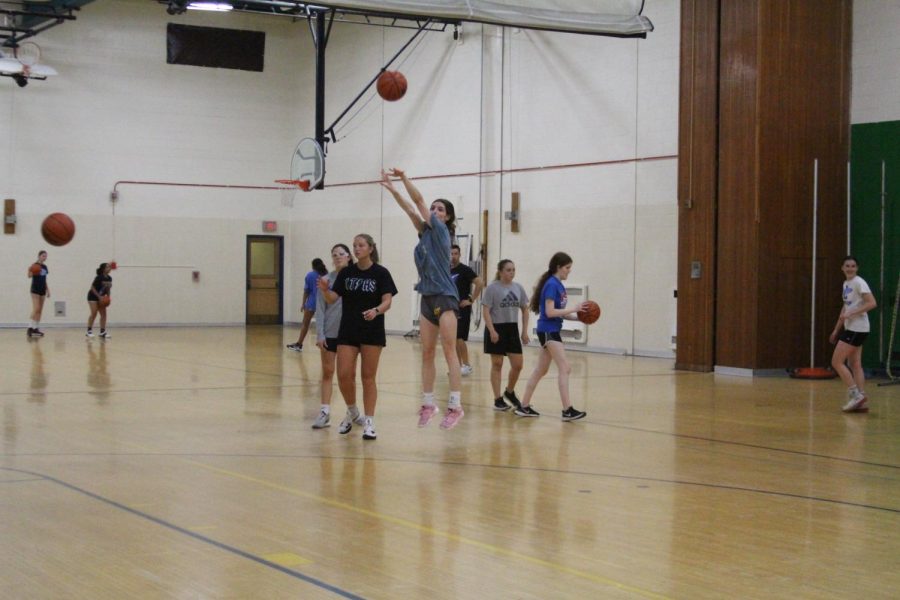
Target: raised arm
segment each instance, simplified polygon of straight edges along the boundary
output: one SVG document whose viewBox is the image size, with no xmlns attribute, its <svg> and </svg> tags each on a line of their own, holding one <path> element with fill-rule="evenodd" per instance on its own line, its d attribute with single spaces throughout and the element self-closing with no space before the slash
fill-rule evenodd
<svg viewBox="0 0 900 600">
<path fill-rule="evenodd" d="M 424 221 L 428 222 L 430 218 L 430 212 L 429 208 L 426 204 L 424 198 L 420 192 L 408 178 L 403 170 L 395 168 L 390 171 L 393 176 L 400 178 L 415 207 Z"/>
<path fill-rule="evenodd" d="M 382 178 L 380 185 L 391 193 L 397 203 L 410 219 L 417 231 L 421 233 L 424 228 L 424 223 L 423 218 L 427 219 L 427 217 L 421 217 L 415 207 L 406 201 L 393 184 L 390 178 L 390 174 L 397 176 L 398 170 L 394 168 L 390 173 L 383 171 L 381 172 Z"/>
</svg>

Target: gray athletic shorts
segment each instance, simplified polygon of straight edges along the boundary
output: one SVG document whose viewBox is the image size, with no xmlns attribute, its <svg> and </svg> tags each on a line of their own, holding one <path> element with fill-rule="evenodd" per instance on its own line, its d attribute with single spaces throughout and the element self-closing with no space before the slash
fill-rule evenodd
<svg viewBox="0 0 900 600">
<path fill-rule="evenodd" d="M 421 315 L 430 322 L 439 326 L 440 317 L 444 312 L 451 311 L 455 313 L 458 319 L 459 315 L 459 303 L 457 299 L 451 296 L 443 295 L 430 295 L 426 296 L 422 296 L 420 307 Z"/>
</svg>

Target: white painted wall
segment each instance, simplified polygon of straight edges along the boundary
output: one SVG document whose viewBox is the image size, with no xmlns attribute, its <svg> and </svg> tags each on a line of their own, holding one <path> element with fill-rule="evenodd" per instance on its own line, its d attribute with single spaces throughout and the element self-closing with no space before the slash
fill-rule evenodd
<svg viewBox="0 0 900 600">
<path fill-rule="evenodd" d="M 243 14 L 168 16 L 160 5 L 140 0 L 98 0 L 81 10 L 76 20 L 39 35 L 46 62 L 59 70 L 61 76 L 20 89 L 9 79 L 0 80 L 0 128 L 9 134 L 0 143 L 0 195 L 18 199 L 19 225 L 15 236 L 0 236 L 0 276 L 9 292 L 0 297 L 0 324 L 25 324 L 29 310 L 25 269 L 43 243 L 38 230 L 44 214 L 60 210 L 71 214 L 80 227 L 75 242 L 50 251 L 52 300 L 68 300 L 67 318 L 44 317 L 48 324 L 79 324 L 86 315 L 84 296 L 98 262 L 117 258 L 111 323 L 242 323 L 244 318 L 244 256 L 246 235 L 259 233 L 262 219 L 277 219 L 287 244 L 287 319 L 298 319 L 301 281 L 314 255 L 327 259 L 331 245 L 364 231 L 373 235 L 401 290 L 387 321 L 390 331 L 409 330 L 415 232 L 392 200 L 374 182 L 382 165 L 405 167 L 412 176 L 449 176 L 423 180 L 418 184 L 427 198 L 447 197 L 462 215 L 461 231 L 480 237 L 480 212 L 489 211 L 487 264 L 506 257 L 517 261 L 519 281 L 529 290 L 555 250 L 565 250 L 575 259 L 571 282 L 590 284 L 591 296 L 602 304 L 605 317 L 589 331 L 588 346 L 615 351 L 668 356 L 675 322 L 677 131 L 679 1 L 648 0 L 645 11 L 657 28 L 646 40 L 626 40 L 464 25 L 461 43 L 448 33 L 429 33 L 398 65 L 411 83 L 406 98 L 393 104 L 374 98 L 338 133 L 340 140 L 329 147 L 326 190 L 297 195 L 292 207 L 283 205 L 281 192 L 123 185 L 114 208 L 108 197 L 117 180 L 268 185 L 287 174 L 290 154 L 298 138 L 313 134 L 313 47 L 306 24 Z M 165 26 L 168 21 L 266 31 L 265 73 L 166 65 Z M 329 124 L 412 31 L 336 24 L 328 44 L 326 88 Z M 521 232 L 514 234 L 502 217 L 514 190 L 522 194 Z M 522 173 L 525 168 L 602 161 L 611 163 Z M 503 169 L 506 175 L 460 175 Z M 190 282 L 193 269 L 201 271 L 200 283 Z"/>
<path fill-rule="evenodd" d="M 857 0 L 853 5 L 852 78 L 851 123 L 858 124 L 900 120 L 900 42 L 900 2 L 893 0 Z"/>
</svg>

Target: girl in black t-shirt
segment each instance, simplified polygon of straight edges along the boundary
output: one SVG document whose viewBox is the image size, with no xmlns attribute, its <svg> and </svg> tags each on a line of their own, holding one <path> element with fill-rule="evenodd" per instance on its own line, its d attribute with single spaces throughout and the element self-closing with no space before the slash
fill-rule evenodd
<svg viewBox="0 0 900 600">
<path fill-rule="evenodd" d="M 378 252 L 373 239 L 368 234 L 360 234 L 353 239 L 353 252 L 358 262 L 341 269 L 330 290 L 326 278 L 320 278 L 318 282 L 319 289 L 326 301 L 333 304 L 340 296 L 342 300 L 342 313 L 337 342 L 337 366 L 339 387 L 349 410 L 339 427 L 339 433 L 346 434 L 352 429 L 353 422 L 364 425 L 363 439 L 375 440 L 374 415 L 377 398 L 376 375 L 381 352 L 386 343 L 384 313 L 390 309 L 393 296 L 398 293 L 389 270 L 378 264 Z M 361 416 L 356 405 L 356 388 L 355 379 L 357 358 L 361 355 L 361 372 L 365 417 Z"/>
<path fill-rule="evenodd" d="M 90 315 L 87 322 L 86 338 L 94 337 L 92 327 L 95 319 L 98 313 L 100 314 L 100 337 L 104 339 L 111 337 L 106 330 L 107 314 L 107 307 L 111 298 L 110 294 L 112 283 L 112 279 L 109 273 L 111 269 L 111 265 L 105 262 L 100 264 L 96 271 L 96 276 L 93 281 L 87 295 L 87 299 L 90 310 Z"/>
<path fill-rule="evenodd" d="M 47 282 L 48 269 L 45 263 L 48 256 L 46 250 L 40 250 L 37 261 L 30 266 L 27 275 L 31 280 L 30 290 L 33 308 L 30 318 L 30 325 L 27 331 L 28 337 L 43 337 L 44 334 L 38 328 L 40 322 L 45 299 L 50 297 L 50 292 Z"/>
</svg>

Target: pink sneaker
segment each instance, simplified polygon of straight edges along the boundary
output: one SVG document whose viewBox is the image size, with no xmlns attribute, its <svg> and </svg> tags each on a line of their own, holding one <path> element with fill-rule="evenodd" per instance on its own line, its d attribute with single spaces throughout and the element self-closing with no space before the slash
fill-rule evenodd
<svg viewBox="0 0 900 600">
<path fill-rule="evenodd" d="M 437 413 L 439 411 L 435 405 L 422 405 L 418 413 L 419 416 L 418 427 L 425 427 Z"/>
<path fill-rule="evenodd" d="M 442 421 L 440 427 L 447 430 L 451 429 L 456 426 L 465 414 L 461 406 L 453 409 L 449 408 Z"/>
</svg>

